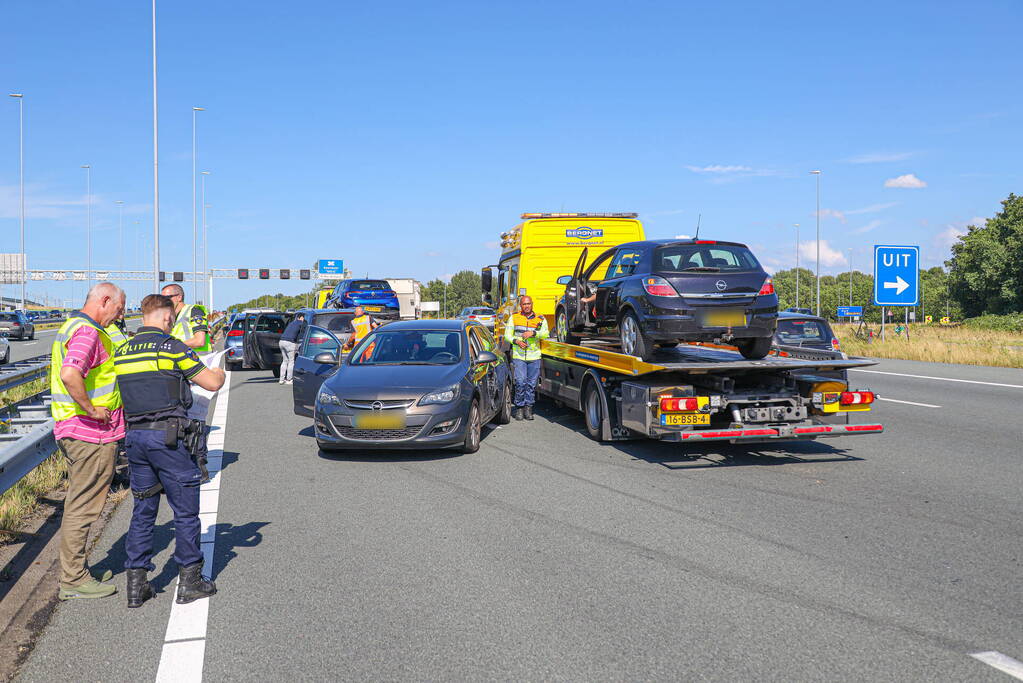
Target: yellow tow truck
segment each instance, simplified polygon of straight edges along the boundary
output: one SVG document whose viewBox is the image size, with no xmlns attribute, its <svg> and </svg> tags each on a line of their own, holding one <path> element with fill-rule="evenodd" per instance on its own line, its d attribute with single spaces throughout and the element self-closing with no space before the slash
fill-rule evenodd
<svg viewBox="0 0 1023 683">
<path fill-rule="evenodd" d="M 734 347 L 684 343 L 676 347 L 659 349 L 649 361 L 621 353 L 613 344 L 595 341 L 571 344 L 548 340 L 541 342 L 542 360 L 538 392 L 583 413 L 588 434 L 599 441 L 647 438 L 676 442 L 726 441 L 735 443 L 794 440 L 883 433 L 882 424 L 860 420 L 869 412 L 877 395 L 866 389 L 851 389 L 846 370 L 875 364 L 875 360 L 851 358 L 838 351 L 778 346 L 764 360 L 747 360 Z M 503 251 L 498 264 L 482 269 L 483 299 L 499 311 L 495 337 L 501 340 L 504 321 L 513 313 L 519 295 L 530 294 L 535 310 L 552 321 L 558 299 L 564 294 L 564 285 L 557 284 L 558 278 L 572 272 L 584 248 L 599 245 L 588 253 L 593 258 L 616 244 L 645 239 L 637 214 L 524 213 L 523 222 L 501 235 Z"/>
</svg>

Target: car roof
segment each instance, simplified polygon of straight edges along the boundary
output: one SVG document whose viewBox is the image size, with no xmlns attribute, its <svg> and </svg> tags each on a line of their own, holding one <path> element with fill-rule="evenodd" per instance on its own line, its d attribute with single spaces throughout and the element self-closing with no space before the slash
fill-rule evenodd
<svg viewBox="0 0 1023 683">
<path fill-rule="evenodd" d="M 820 316 L 787 311 L 780 311 L 778 314 L 779 319 L 803 319 L 820 321 L 827 323 L 826 319 Z"/>
<path fill-rule="evenodd" d="M 295 311 L 296 314 L 300 314 L 311 313 L 315 315 L 330 313 L 349 314 L 353 314 L 355 309 L 353 308 L 344 308 L 340 309 L 334 308 L 319 308 L 315 309 L 309 308 L 300 308 Z"/>
<path fill-rule="evenodd" d="M 666 238 L 660 239 L 637 241 L 622 244 L 617 247 L 633 247 L 637 248 L 646 247 L 656 247 L 682 245 L 705 244 L 705 245 L 720 244 L 731 246 L 748 247 L 743 243 L 721 240 L 715 240 L 688 238 Z"/>
<path fill-rule="evenodd" d="M 447 319 L 423 319 L 419 320 L 414 320 L 394 321 L 386 324 L 387 331 L 423 331 L 428 330 L 451 331 L 457 331 L 463 329 L 467 324 L 471 324 L 466 321 Z"/>
</svg>

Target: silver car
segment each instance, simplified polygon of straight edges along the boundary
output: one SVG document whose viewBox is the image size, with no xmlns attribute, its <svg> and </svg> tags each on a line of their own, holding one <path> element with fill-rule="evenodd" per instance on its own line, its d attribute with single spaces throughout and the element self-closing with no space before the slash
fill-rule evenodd
<svg viewBox="0 0 1023 683">
<path fill-rule="evenodd" d="M 4 332 L 0 332 L 0 366 L 10 362 L 10 344 Z"/>
<path fill-rule="evenodd" d="M 456 319 L 463 320 L 469 320 L 477 322 L 492 330 L 495 328 L 497 315 L 493 308 L 486 307 L 465 307 L 456 317 Z"/>
<path fill-rule="evenodd" d="M 16 338 L 20 340 L 30 340 L 35 338 L 35 326 L 23 311 L 18 310 L 16 311 L 10 311 L 0 312 L 0 331 L 6 331 L 8 338 Z"/>
</svg>

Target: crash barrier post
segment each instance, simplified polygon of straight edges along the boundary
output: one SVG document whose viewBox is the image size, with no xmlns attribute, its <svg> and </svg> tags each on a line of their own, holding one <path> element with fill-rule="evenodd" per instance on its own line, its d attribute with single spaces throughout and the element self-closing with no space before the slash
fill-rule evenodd
<svg viewBox="0 0 1023 683">
<path fill-rule="evenodd" d="M 0 435 L 0 494 L 4 493 L 55 452 L 56 446 L 53 432 L 54 421 L 50 415 L 50 410 L 45 398 L 49 391 L 48 386 L 35 394 L 5 409 L 4 423 L 9 431 Z M 48 375 L 50 358 L 46 355 L 0 367 L 0 393 Z"/>
</svg>

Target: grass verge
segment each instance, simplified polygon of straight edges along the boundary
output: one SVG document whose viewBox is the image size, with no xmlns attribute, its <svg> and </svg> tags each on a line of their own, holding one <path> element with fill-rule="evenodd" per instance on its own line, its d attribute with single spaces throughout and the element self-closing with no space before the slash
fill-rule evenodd
<svg viewBox="0 0 1023 683">
<path fill-rule="evenodd" d="M 855 337 L 855 325 L 835 325 L 834 329 L 841 342 L 842 350 L 850 355 L 882 358 L 1015 368 L 1023 368 L 1023 334 L 1010 332 L 972 329 L 967 327 L 948 328 L 925 325 L 912 325 L 907 339 L 906 334 L 898 335 L 894 334 L 895 324 L 887 327 L 885 342 L 875 336 L 871 342 Z M 875 334 L 879 334 L 880 326 L 873 326 Z"/>
</svg>

